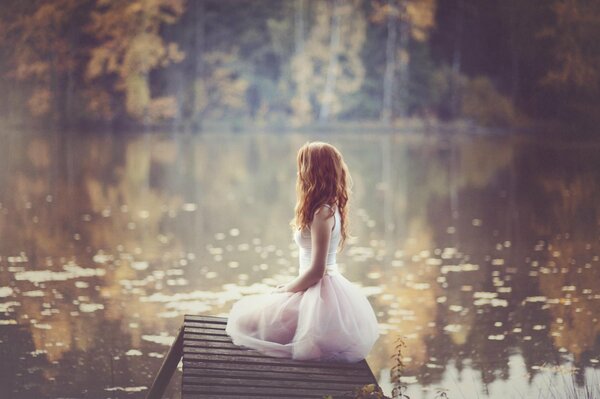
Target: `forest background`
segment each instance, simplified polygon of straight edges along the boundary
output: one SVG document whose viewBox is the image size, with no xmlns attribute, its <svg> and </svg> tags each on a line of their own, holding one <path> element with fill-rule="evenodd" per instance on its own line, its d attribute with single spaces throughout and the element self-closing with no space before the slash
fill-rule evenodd
<svg viewBox="0 0 600 399">
<path fill-rule="evenodd" d="M 5 126 L 57 127 L 75 131 L 102 129 L 172 128 L 196 131 L 220 129 L 239 131 L 253 129 L 282 131 L 320 126 L 350 126 L 395 129 L 460 124 L 506 129 L 556 127 L 561 131 L 592 132 L 600 116 L 600 0 L 263 0 L 259 1 L 223 0 L 5 0 L 0 7 L 0 122 Z"/>
</svg>

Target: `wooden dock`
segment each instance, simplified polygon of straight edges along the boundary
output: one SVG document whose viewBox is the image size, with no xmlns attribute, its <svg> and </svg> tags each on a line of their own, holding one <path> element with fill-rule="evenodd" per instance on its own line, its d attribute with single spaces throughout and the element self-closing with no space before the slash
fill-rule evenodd
<svg viewBox="0 0 600 399">
<path fill-rule="evenodd" d="M 299 398 L 322 398 L 326 395 L 331 395 L 336 399 L 354 398 L 354 389 L 367 384 L 377 383 L 366 361 L 355 363 L 342 363 L 306 361 L 269 357 L 256 351 L 234 345 L 225 331 L 227 319 L 218 317 L 185 315 L 184 323 L 159 372 L 148 394 L 146 399 L 157 399 L 161 397 L 179 361 L 183 356 L 182 398 L 186 399 L 218 399 Z"/>
</svg>

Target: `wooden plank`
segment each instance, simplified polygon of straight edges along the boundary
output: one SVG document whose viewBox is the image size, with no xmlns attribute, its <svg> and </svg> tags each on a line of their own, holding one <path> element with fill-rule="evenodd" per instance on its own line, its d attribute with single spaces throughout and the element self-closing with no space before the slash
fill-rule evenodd
<svg viewBox="0 0 600 399">
<path fill-rule="evenodd" d="M 187 393 L 184 392 L 182 396 L 185 399 L 259 399 L 265 396 L 248 395 L 244 394 L 209 394 Z M 272 395 L 267 397 L 270 399 L 287 399 L 290 397 L 286 395 Z M 345 396 L 347 395 L 336 395 L 334 399 L 355 399 L 354 395 Z M 323 399 L 323 395 L 321 396 L 315 396 L 315 398 Z"/>
<path fill-rule="evenodd" d="M 278 359 L 283 363 L 287 364 L 290 363 L 303 365 L 310 364 L 316 366 L 328 368 L 353 369 L 360 369 L 364 367 L 360 362 L 356 363 L 321 362 L 292 360 L 287 358 L 273 358 L 253 349 L 244 350 L 240 350 L 236 348 L 209 348 L 198 346 L 184 345 L 183 353 L 198 354 L 231 356 L 238 359 L 257 358 Z"/>
<path fill-rule="evenodd" d="M 184 317 L 184 321 L 193 321 L 210 322 L 214 323 L 227 324 L 227 318 L 224 317 L 208 316 L 186 315 Z"/>
<path fill-rule="evenodd" d="M 326 369 L 351 369 L 358 370 L 362 368 L 361 362 L 357 363 L 336 363 L 332 362 L 304 361 L 292 360 L 288 358 L 272 357 L 259 354 L 251 353 L 246 356 L 240 356 L 234 353 L 232 354 L 196 351 L 197 348 L 184 347 L 184 355 L 187 360 L 205 360 L 229 362 L 236 362 L 256 364 L 285 365 L 292 365 L 300 367 L 311 366 Z"/>
<path fill-rule="evenodd" d="M 147 394 L 146 399 L 160 399 L 162 396 L 171 378 L 176 367 L 183 355 L 183 327 L 181 327 L 177 336 L 162 364 L 160 369 Z"/>
<path fill-rule="evenodd" d="M 334 390 L 351 390 L 357 386 L 356 381 L 351 381 L 335 382 L 331 381 L 293 380 L 283 380 L 279 378 L 273 378 L 269 373 L 263 373 L 262 378 L 252 378 L 250 379 L 246 377 L 236 378 L 232 376 L 220 376 L 216 377 L 212 376 L 183 376 L 183 385 L 205 385 L 216 386 L 220 385 L 233 386 L 274 387 L 291 388 L 301 388 L 325 390 L 331 389 Z"/>
<path fill-rule="evenodd" d="M 291 380 L 294 381 L 318 381 L 340 383 L 350 382 L 363 385 L 373 383 L 371 378 L 368 374 L 360 375 L 344 375 L 332 374 L 310 373 L 276 372 L 269 370 L 258 371 L 254 369 L 248 370 L 217 369 L 191 368 L 186 369 L 186 376 L 221 377 L 260 379 L 266 376 L 271 379 L 277 379 L 283 381 Z"/>
<path fill-rule="evenodd" d="M 224 331 L 226 328 L 226 324 L 216 323 L 211 322 L 189 321 L 185 321 L 184 324 L 185 327 L 198 327 L 205 328 L 218 329 Z"/>
<path fill-rule="evenodd" d="M 241 346 L 237 346 L 231 342 L 217 341 L 193 340 L 187 340 L 183 343 L 188 347 L 211 348 L 234 349 L 240 351 L 248 351 L 252 349 Z"/>
<path fill-rule="evenodd" d="M 263 398 L 272 396 L 273 395 L 287 395 L 288 397 L 301 398 L 321 398 L 325 395 L 330 394 L 335 396 L 340 395 L 351 395 L 353 390 L 351 389 L 342 390 L 330 389 L 324 390 L 320 389 L 294 388 L 264 387 L 242 386 L 190 386 L 184 385 L 181 390 L 186 393 L 222 394 L 250 394 L 259 395 Z"/>
<path fill-rule="evenodd" d="M 209 348 L 190 345 L 186 345 L 184 348 L 184 353 L 210 354 L 221 355 L 229 355 L 237 357 L 258 357 L 263 358 L 268 357 L 260 352 L 253 349 L 241 350 L 237 348 L 219 348 L 209 347 Z"/>
<path fill-rule="evenodd" d="M 191 333 L 184 330 L 184 341 L 205 341 L 203 340 L 214 342 L 232 342 L 232 339 L 228 336 L 223 336 L 207 335 Z"/>
<path fill-rule="evenodd" d="M 353 363 L 314 361 L 300 361 L 284 357 L 271 357 L 253 349 L 235 345 L 225 331 L 227 319 L 218 317 L 186 315 L 184 319 L 183 336 L 183 357 L 184 371 L 182 379 L 182 397 L 186 399 L 210 399 L 311 398 L 322 399 L 324 395 L 332 394 L 336 399 L 349 399 L 354 397 L 353 392 L 356 388 L 376 381 L 366 361 Z"/>
<path fill-rule="evenodd" d="M 207 335 L 211 335 L 228 337 L 228 336 L 223 329 L 201 328 L 185 327 L 185 332 Z"/>
<path fill-rule="evenodd" d="M 184 356 L 184 373 L 187 368 L 226 370 L 251 370 L 266 371 L 274 373 L 281 372 L 291 372 L 301 374 L 320 373 L 326 375 L 362 376 L 366 375 L 366 370 L 340 369 L 324 369 L 317 367 L 298 367 L 291 364 L 285 365 L 260 364 L 254 363 L 231 362 L 225 363 L 218 361 L 206 361 L 205 359 L 195 360 L 188 359 L 188 356 Z"/>
</svg>

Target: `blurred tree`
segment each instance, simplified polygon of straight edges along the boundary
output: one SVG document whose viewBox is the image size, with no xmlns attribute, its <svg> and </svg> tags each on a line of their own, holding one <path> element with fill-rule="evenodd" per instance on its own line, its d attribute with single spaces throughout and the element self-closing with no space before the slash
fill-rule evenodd
<svg viewBox="0 0 600 399">
<path fill-rule="evenodd" d="M 397 112 L 400 117 L 407 116 L 407 102 L 410 57 L 409 50 L 409 40 L 426 41 L 430 29 L 434 26 L 436 0 L 387 0 L 386 2 L 378 1 L 373 3 L 373 11 L 370 17 L 374 23 L 386 23 L 387 27 L 386 50 L 386 62 L 383 86 L 383 103 L 380 117 L 382 121 L 389 123 L 393 116 L 393 94 L 396 90 L 396 79 L 399 97 Z M 399 40 L 396 39 L 399 32 Z"/>
<path fill-rule="evenodd" d="M 106 103 L 112 97 L 106 86 L 107 78 L 114 78 L 114 90 L 124 93 L 125 108 L 128 115 L 138 121 L 150 122 L 174 116 L 177 105 L 174 97 L 152 98 L 148 75 L 153 69 L 165 66 L 172 62 L 179 62 L 185 57 L 176 43 L 165 43 L 160 34 L 161 25 L 175 23 L 184 10 L 184 0 L 139 0 L 124 2 L 116 0 L 97 0 L 96 7 L 91 16 L 91 22 L 86 29 L 97 41 L 97 45 L 92 48 L 86 71 L 86 77 L 91 86 L 88 92 L 92 111 L 101 112 L 106 119 L 114 117 L 114 106 Z"/>
<path fill-rule="evenodd" d="M 207 70 L 205 79 L 196 79 L 194 90 L 196 91 L 196 108 L 195 113 L 200 115 L 206 108 L 210 109 L 212 117 L 219 118 L 226 118 L 227 116 L 246 109 L 246 103 L 245 94 L 248 87 L 248 81 L 241 76 L 239 71 L 241 66 L 239 57 L 236 50 L 232 52 L 213 51 L 204 54 L 205 69 Z"/>
<path fill-rule="evenodd" d="M 340 114 L 348 105 L 342 103 L 341 97 L 360 91 L 363 82 L 365 71 L 361 53 L 366 37 L 366 19 L 361 6 L 362 0 L 354 0 L 345 2 L 336 1 L 332 2 L 325 1 L 310 3 L 310 13 L 314 21 L 305 40 L 291 59 L 291 78 L 294 91 L 291 101 L 292 123 L 298 125 L 309 122 L 315 119 L 325 120 Z"/>
<path fill-rule="evenodd" d="M 540 38 L 548 38 L 553 42 L 552 54 L 554 61 L 541 80 L 542 84 L 550 87 L 570 100 L 559 107 L 569 112 L 566 113 L 596 118 L 600 105 L 600 40 L 600 2 L 596 1 L 576 0 L 561 0 L 552 2 L 551 7 L 555 20 L 539 32 Z"/>
<path fill-rule="evenodd" d="M 395 116 L 422 115 L 449 118 L 463 116 L 466 87 L 473 89 L 469 114 L 506 124 L 502 116 L 512 113 L 504 98 L 509 97 L 513 108 L 539 118 L 557 117 L 574 121 L 598 114 L 600 94 L 600 3 L 586 0 L 535 0 L 526 1 L 432 0 L 275 0 L 223 2 L 218 0 L 134 0 L 126 2 L 114 0 L 5 0 L 0 9 L 0 91 L 7 93 L 0 100 L 0 118 L 25 122 L 33 114 L 38 122 L 58 122 L 65 125 L 103 121 L 154 123 L 166 120 L 178 126 L 200 128 L 204 120 L 220 123 L 219 119 L 231 115 L 239 127 L 245 118 L 257 123 L 300 126 L 319 120 L 338 119 L 377 119 L 389 124 Z M 489 79 L 487 83 L 468 84 L 474 76 Z M 483 108 L 475 98 L 484 94 L 490 100 Z M 495 101 L 501 101 L 502 112 L 489 112 Z"/>
<path fill-rule="evenodd" d="M 38 0 L 30 2 L 11 1 L 3 3 L 0 24 L 0 38 L 7 58 L 4 65 L 10 77 L 25 84 L 27 95 L 26 103 L 29 114 L 35 117 L 49 117 L 56 122 L 66 123 L 73 105 L 73 91 L 76 71 L 80 66 L 84 49 L 78 41 L 77 25 L 72 21 L 85 16 L 85 12 L 89 7 L 90 1 L 64 0 Z"/>
</svg>

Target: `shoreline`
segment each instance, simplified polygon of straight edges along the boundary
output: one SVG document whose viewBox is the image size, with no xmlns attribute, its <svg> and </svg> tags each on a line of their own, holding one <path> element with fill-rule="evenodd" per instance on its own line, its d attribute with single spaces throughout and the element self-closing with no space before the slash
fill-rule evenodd
<svg viewBox="0 0 600 399">
<path fill-rule="evenodd" d="M 241 135 L 261 133 L 286 135 L 307 133 L 380 134 L 404 135 L 414 133 L 418 133 L 426 136 L 462 134 L 496 136 L 510 135 L 535 136 L 539 135 L 556 137 L 583 138 L 593 137 L 594 133 L 590 127 L 589 133 L 577 133 L 576 129 L 580 131 L 585 128 L 578 128 L 560 121 L 534 120 L 523 121 L 512 126 L 486 126 L 467 119 L 457 119 L 449 121 L 427 118 L 408 118 L 396 120 L 388 124 L 375 120 L 360 120 L 317 122 L 297 126 L 287 123 L 269 123 L 250 120 L 206 120 L 200 127 L 182 123 L 170 122 L 150 124 L 134 123 L 83 123 L 62 127 L 56 124 L 31 123 L 0 121 L 0 134 L 7 130 L 17 130 L 35 133 L 51 131 L 82 135 L 91 134 L 133 134 L 157 132 L 165 133 L 202 135 L 213 134 L 236 134 Z"/>
</svg>

